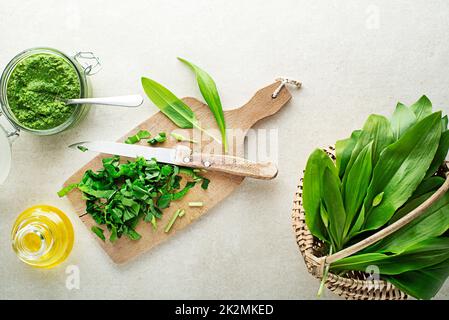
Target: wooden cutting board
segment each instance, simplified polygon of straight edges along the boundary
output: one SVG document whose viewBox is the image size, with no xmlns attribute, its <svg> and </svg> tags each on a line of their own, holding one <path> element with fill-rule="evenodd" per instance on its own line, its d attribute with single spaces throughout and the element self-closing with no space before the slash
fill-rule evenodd
<svg viewBox="0 0 449 320">
<path fill-rule="evenodd" d="M 211 180 L 208 190 L 204 190 L 198 185 L 191 189 L 183 199 L 171 203 L 170 207 L 164 210 L 162 219 L 158 220 L 158 228 L 155 232 L 149 223 L 141 221 L 135 230 L 143 236 L 139 241 L 133 241 L 124 236 L 119 239 L 113 244 L 108 241 L 104 242 L 94 235 L 102 247 L 115 263 L 124 263 L 166 240 L 195 221 L 228 196 L 240 185 L 244 178 L 227 174 L 212 172 L 208 172 L 203 175 Z M 245 135 L 250 128 L 258 121 L 274 114 L 278 111 L 290 100 L 291 95 L 285 86 L 276 98 L 270 97 L 281 82 L 276 82 L 256 92 L 248 103 L 241 107 L 233 110 L 225 111 L 225 118 L 228 129 L 237 129 Z M 127 137 L 135 134 L 138 130 L 143 129 L 150 131 L 154 135 L 163 131 L 168 134 L 173 131 L 190 136 L 190 129 L 180 129 L 163 114 L 158 112 L 118 140 L 122 143 Z M 182 99 L 195 113 L 203 128 L 217 129 L 215 120 L 207 105 L 193 98 L 188 97 Z M 77 189 L 69 193 L 68 198 L 74 208 L 76 213 L 89 230 L 96 224 L 90 215 L 85 212 L 86 207 L 80 191 Z M 64 186 L 74 183 L 78 183 L 86 170 L 91 169 L 95 171 L 102 167 L 101 159 L 111 155 L 100 154 L 80 169 L 65 182 Z M 178 218 L 169 233 L 164 233 L 164 228 L 173 214 L 179 208 L 186 209 L 186 213 L 182 218 Z M 229 153 L 242 156 L 244 141 L 243 137 L 234 140 L 234 152 L 230 149 Z M 188 208 L 188 201 L 203 201 L 204 207 Z M 171 147 L 179 143 L 171 137 L 161 146 L 166 147 Z M 107 240 L 109 235 L 106 229 L 105 233 Z M 142 145 L 148 145 L 145 141 L 141 141 Z M 268 181 L 260 181 L 260 183 L 271 183 Z M 206 135 L 205 141 L 209 139 Z"/>
</svg>

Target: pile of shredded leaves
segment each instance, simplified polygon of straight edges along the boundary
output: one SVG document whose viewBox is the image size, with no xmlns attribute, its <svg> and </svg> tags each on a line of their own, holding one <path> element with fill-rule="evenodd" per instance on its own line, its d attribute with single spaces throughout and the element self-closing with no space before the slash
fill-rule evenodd
<svg viewBox="0 0 449 320">
<path fill-rule="evenodd" d="M 157 229 L 157 220 L 162 217 L 162 210 L 170 206 L 171 201 L 175 201 L 184 197 L 198 182 L 203 189 L 207 189 L 210 181 L 199 174 L 200 170 L 159 163 L 154 159 L 148 160 L 141 157 L 120 164 L 120 156 L 102 159 L 103 168 L 95 172 L 91 170 L 86 171 L 82 179 L 79 183 L 67 186 L 58 192 L 59 197 L 63 197 L 76 188 L 83 192 L 83 197 L 86 201 L 86 212 L 91 215 L 97 224 L 106 226 L 110 233 L 109 241 L 114 242 L 124 234 L 134 241 L 142 237 L 135 229 L 139 221 L 143 220 L 152 224 L 153 228 Z M 91 230 L 104 241 L 105 239 L 104 230 L 95 225 Z M 187 181 L 181 185 L 184 176 Z"/>
</svg>

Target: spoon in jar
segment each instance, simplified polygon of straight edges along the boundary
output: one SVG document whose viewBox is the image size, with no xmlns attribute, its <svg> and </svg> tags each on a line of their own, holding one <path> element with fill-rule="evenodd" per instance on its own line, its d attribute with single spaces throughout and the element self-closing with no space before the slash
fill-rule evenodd
<svg viewBox="0 0 449 320">
<path fill-rule="evenodd" d="M 106 105 L 124 107 L 138 107 L 143 103 L 143 99 L 141 95 L 128 95 L 124 96 L 107 97 L 95 98 L 87 98 L 69 99 L 64 102 L 68 105 L 77 104 L 87 104 L 102 105 Z"/>
</svg>

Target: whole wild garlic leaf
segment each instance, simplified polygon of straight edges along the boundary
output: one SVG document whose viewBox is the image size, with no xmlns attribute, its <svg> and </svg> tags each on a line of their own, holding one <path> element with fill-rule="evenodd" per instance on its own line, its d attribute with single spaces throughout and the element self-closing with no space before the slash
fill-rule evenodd
<svg viewBox="0 0 449 320">
<path fill-rule="evenodd" d="M 424 95 L 419 99 L 419 100 L 409 107 L 414 112 L 417 119 L 417 121 L 419 121 L 430 115 L 432 112 L 432 104 L 430 100 Z"/>
<path fill-rule="evenodd" d="M 215 140 L 217 139 L 201 127 L 194 113 L 189 106 L 182 101 L 166 88 L 152 79 L 142 77 L 141 80 L 142 85 L 145 92 L 152 102 L 172 121 L 179 127 L 184 129 L 191 128 L 195 128 L 200 130 L 211 137 Z"/>
<path fill-rule="evenodd" d="M 323 203 L 322 201 L 320 204 L 320 215 L 323 223 L 326 229 L 330 228 L 329 227 L 329 216 Z"/>
<path fill-rule="evenodd" d="M 372 151 L 373 143 L 371 142 L 365 146 L 359 154 L 349 172 L 346 180 L 343 184 L 343 194 L 346 211 L 346 218 L 344 235 L 347 235 L 355 217 L 362 205 L 371 179 L 372 169 Z"/>
<path fill-rule="evenodd" d="M 431 237 L 440 237 L 449 227 L 449 194 L 446 194 L 436 202 L 427 210 L 425 214 L 406 225 L 393 234 L 381 240 L 367 249 L 363 252 L 399 253 L 403 252 L 407 248 Z M 430 197 L 434 193 L 432 192 L 422 196 L 414 201 L 414 205 L 408 209 L 411 211 L 419 205 Z"/>
<path fill-rule="evenodd" d="M 206 102 L 213 114 L 216 120 L 219 129 L 221 133 L 223 147 L 226 153 L 228 149 L 228 145 L 226 135 L 226 125 L 221 100 L 215 82 L 209 74 L 194 64 L 182 58 L 178 57 L 178 59 L 192 69 L 196 76 L 196 79 L 201 93 Z"/>
<path fill-rule="evenodd" d="M 445 160 L 448 153 L 449 147 L 449 135 L 448 124 L 449 120 L 447 115 L 446 115 L 442 117 L 441 121 L 441 125 L 442 133 L 440 138 L 440 142 L 434 159 L 432 162 L 430 167 L 426 174 L 426 178 L 427 178 L 433 175 L 439 168 L 444 160 Z"/>
<path fill-rule="evenodd" d="M 440 187 L 441 187 L 445 180 L 443 177 L 439 176 L 430 176 L 432 177 L 425 178 L 418 186 L 415 190 L 412 195 L 409 199 L 409 201 L 413 199 L 417 198 L 429 192 L 434 192 Z"/>
<path fill-rule="evenodd" d="M 449 275 L 449 259 L 438 264 L 418 270 L 410 271 L 396 275 L 384 276 L 385 279 L 401 290 L 418 299 L 431 299 L 436 295 L 443 285 Z"/>
<path fill-rule="evenodd" d="M 192 110 L 186 104 L 167 89 L 165 87 L 153 80 L 148 78 L 142 77 L 141 81 L 144 90 L 147 95 L 158 108 L 180 128 L 193 128 L 197 124 L 197 120 Z"/>
<path fill-rule="evenodd" d="M 341 250 L 344 244 L 346 214 L 340 190 L 341 186 L 340 180 L 335 170 L 331 170 L 329 167 L 325 167 L 323 175 L 322 192 L 322 197 L 329 221 L 329 225 L 328 229 L 336 250 L 335 251 Z"/>
<path fill-rule="evenodd" d="M 448 129 L 448 125 L 449 119 L 447 115 L 446 114 L 443 118 L 442 116 L 442 120 L 441 122 L 442 126 L 442 130 L 443 132 L 447 130 Z"/>
<path fill-rule="evenodd" d="M 345 177 L 344 175 L 343 181 L 347 180 L 347 175 L 361 150 L 367 145 L 371 142 L 373 142 L 372 153 L 372 163 L 373 167 L 374 167 L 381 152 L 390 144 L 394 141 L 393 133 L 390 122 L 386 117 L 379 115 L 370 115 L 366 121 L 352 153 L 350 160 L 346 168 Z"/>
<path fill-rule="evenodd" d="M 409 247 L 400 254 L 390 255 L 379 253 L 363 253 L 344 258 L 332 264 L 330 269 L 337 272 L 345 270 L 365 271 L 368 266 L 375 265 L 380 269 L 382 274 L 387 275 L 395 275 L 409 271 L 422 269 L 440 263 L 449 259 L 449 238 L 443 237 L 441 238 L 431 238 L 420 242 Z"/>
<path fill-rule="evenodd" d="M 323 188 L 323 176 L 325 168 L 329 168 L 337 174 L 336 168 L 329 156 L 321 149 L 315 149 L 309 157 L 304 175 L 303 184 L 303 204 L 306 213 L 305 216 L 306 223 L 313 235 L 324 241 L 330 241 L 327 236 L 327 232 L 322 220 L 320 212 L 322 188 Z"/>
<path fill-rule="evenodd" d="M 363 227 L 363 226 L 365 219 L 365 208 L 363 204 L 362 203 L 362 207 L 356 219 L 356 220 L 352 226 L 345 240 L 347 242 L 354 237 L 360 233 Z"/>
<path fill-rule="evenodd" d="M 346 139 L 338 140 L 335 145 L 336 159 L 336 165 L 338 172 L 339 176 L 342 177 L 350 160 L 353 151 L 361 134 L 361 130 L 357 130 L 352 133 L 350 137 Z"/>
<path fill-rule="evenodd" d="M 400 209 L 396 211 L 392 218 L 389 220 L 388 225 L 390 225 L 397 221 L 416 208 L 430 196 L 434 192 L 429 192 L 418 196 L 415 198 L 410 198 L 407 202 L 407 203 L 403 205 Z"/>
<path fill-rule="evenodd" d="M 426 174 L 426 178 L 432 176 L 437 170 L 441 165 L 445 159 L 447 155 L 449 147 L 449 130 L 442 132 L 440 139 L 439 145 L 434 158 Z"/>
<path fill-rule="evenodd" d="M 385 224 L 393 215 L 395 211 L 407 201 L 424 177 L 435 154 L 441 134 L 441 130 L 439 125 L 441 117 L 441 112 L 436 112 L 419 122 L 411 128 L 397 141 L 386 148 L 381 155 L 377 164 L 374 169 L 372 180 L 370 184 L 364 204 L 367 211 L 364 229 L 369 230 L 377 229 Z M 375 196 L 384 191 L 382 202 L 377 207 L 372 207 L 372 203 Z"/>
<path fill-rule="evenodd" d="M 416 123 L 417 119 L 413 111 L 403 104 L 402 103 L 398 103 L 394 112 L 391 119 L 391 124 L 394 134 L 395 139 L 398 140 L 404 133 L 408 129 L 415 123 Z"/>
</svg>

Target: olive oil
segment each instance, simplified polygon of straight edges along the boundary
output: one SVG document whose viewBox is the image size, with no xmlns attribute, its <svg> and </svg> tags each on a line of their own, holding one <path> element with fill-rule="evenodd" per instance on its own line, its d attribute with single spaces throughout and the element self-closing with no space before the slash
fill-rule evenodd
<svg viewBox="0 0 449 320">
<path fill-rule="evenodd" d="M 20 260 L 31 266 L 41 268 L 51 268 L 59 264 L 65 260 L 72 250 L 74 239 L 74 234 L 72 225 L 70 221 L 63 212 L 54 207 L 46 205 L 38 205 L 27 209 L 19 215 L 13 227 L 11 236 L 12 238 L 12 246 Z"/>
</svg>

